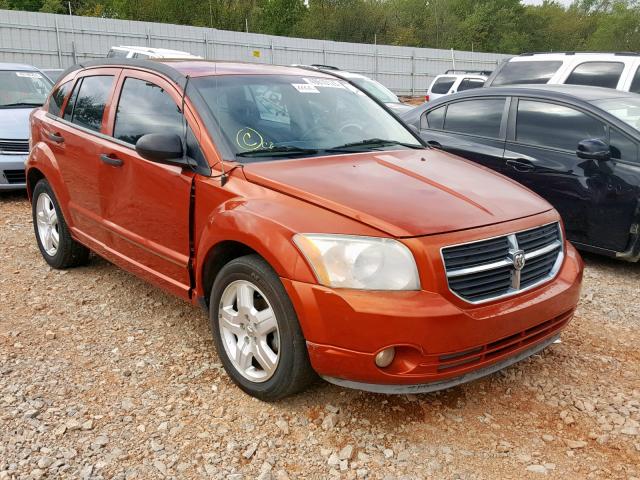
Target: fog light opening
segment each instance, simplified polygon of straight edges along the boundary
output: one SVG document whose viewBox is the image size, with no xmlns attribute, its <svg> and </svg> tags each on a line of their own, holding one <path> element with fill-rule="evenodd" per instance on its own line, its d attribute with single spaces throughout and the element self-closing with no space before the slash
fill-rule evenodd
<svg viewBox="0 0 640 480">
<path fill-rule="evenodd" d="M 375 364 L 380 368 L 385 368 L 389 366 L 393 362 L 395 355 L 395 347 L 389 347 L 379 352 L 375 357 Z"/>
</svg>

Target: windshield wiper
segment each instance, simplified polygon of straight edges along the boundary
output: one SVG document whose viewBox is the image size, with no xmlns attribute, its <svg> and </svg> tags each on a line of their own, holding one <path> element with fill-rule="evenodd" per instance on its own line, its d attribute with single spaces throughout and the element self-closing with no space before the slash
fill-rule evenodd
<svg viewBox="0 0 640 480">
<path fill-rule="evenodd" d="M 43 105 L 42 103 L 32 102 L 15 102 L 17 103 L 5 104 L 0 105 L 0 108 L 6 108 L 25 107 L 38 107 Z"/>
<path fill-rule="evenodd" d="M 316 154 L 320 151 L 316 149 L 311 149 L 292 146 L 277 146 L 273 148 L 260 149 L 237 153 L 236 156 L 241 157 L 262 157 L 300 155 L 311 155 Z"/>
<path fill-rule="evenodd" d="M 344 151 L 350 151 L 354 148 L 373 148 L 398 145 L 413 149 L 421 149 L 426 148 L 421 145 L 406 143 L 394 140 L 375 138 L 369 138 L 361 141 L 343 144 L 325 150 L 329 152 Z"/>
</svg>

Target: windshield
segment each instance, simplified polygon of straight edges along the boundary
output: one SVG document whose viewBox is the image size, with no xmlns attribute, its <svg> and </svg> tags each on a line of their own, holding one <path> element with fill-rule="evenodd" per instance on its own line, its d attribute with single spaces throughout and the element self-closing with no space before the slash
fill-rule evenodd
<svg viewBox="0 0 640 480">
<path fill-rule="evenodd" d="M 399 103 L 399 99 L 394 93 L 378 82 L 367 78 L 352 78 L 351 81 L 380 101 L 384 103 Z"/>
<path fill-rule="evenodd" d="M 349 151 L 362 151 L 391 148 L 423 148 L 405 127 L 365 94 L 345 81 L 320 77 L 261 75 L 231 75 L 194 78 L 191 82 L 201 93 L 221 128 L 223 135 L 236 156 L 246 158 L 261 153 L 261 158 L 283 156 L 307 156 L 345 152 L 331 152 L 326 150 L 342 148 Z"/>
<path fill-rule="evenodd" d="M 0 108 L 23 107 L 30 107 L 39 106 L 43 104 L 53 84 L 43 74 L 33 71 L 16 71 L 0 70 L 0 84 L 2 87 L 0 90 Z"/>
<path fill-rule="evenodd" d="M 640 98 L 626 97 L 624 98 L 619 98 L 594 101 L 592 103 L 631 126 L 633 128 L 640 131 Z"/>
</svg>

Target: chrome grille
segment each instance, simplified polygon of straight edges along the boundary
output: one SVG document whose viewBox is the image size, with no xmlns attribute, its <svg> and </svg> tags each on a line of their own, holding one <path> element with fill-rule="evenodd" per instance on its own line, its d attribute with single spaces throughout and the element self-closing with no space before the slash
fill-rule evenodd
<svg viewBox="0 0 640 480">
<path fill-rule="evenodd" d="M 29 154 L 29 140 L 18 140 L 4 139 L 0 139 L 0 154 Z"/>
<path fill-rule="evenodd" d="M 514 294 L 533 287 L 555 276 L 563 259 L 563 241 L 559 223 L 554 223 L 491 239 L 443 248 L 442 255 L 450 290 L 461 298 L 472 303 L 479 303 Z"/>
</svg>

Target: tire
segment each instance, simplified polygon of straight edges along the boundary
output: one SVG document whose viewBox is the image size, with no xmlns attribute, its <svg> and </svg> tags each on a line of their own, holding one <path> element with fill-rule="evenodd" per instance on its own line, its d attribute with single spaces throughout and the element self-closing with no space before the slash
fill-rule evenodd
<svg viewBox="0 0 640 480">
<path fill-rule="evenodd" d="M 32 199 L 32 215 L 36 239 L 41 253 L 47 263 L 55 269 L 64 269 L 79 266 L 87 263 L 90 251 L 72 238 L 56 197 L 46 179 L 40 179 L 34 189 Z"/>
<path fill-rule="evenodd" d="M 266 261 L 257 255 L 248 255 L 230 261 L 221 269 L 213 284 L 210 300 L 209 316 L 216 349 L 228 375 L 243 391 L 263 401 L 274 401 L 304 390 L 317 377 L 309 362 L 307 349 L 294 308 L 278 276 Z"/>
</svg>

